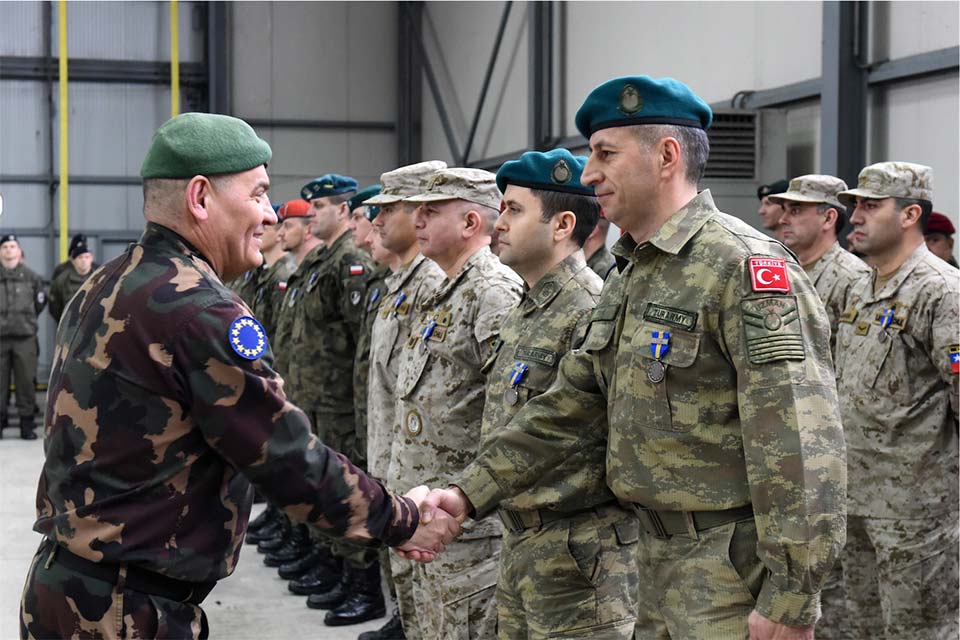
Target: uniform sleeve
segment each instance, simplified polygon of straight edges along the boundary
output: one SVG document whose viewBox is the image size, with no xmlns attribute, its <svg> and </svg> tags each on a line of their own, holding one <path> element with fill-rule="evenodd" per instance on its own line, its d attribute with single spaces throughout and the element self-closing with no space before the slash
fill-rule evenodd
<svg viewBox="0 0 960 640">
<path fill-rule="evenodd" d="M 595 442 L 599 434 L 606 438 L 606 401 L 594 379 L 592 356 L 584 351 L 571 351 L 561 359 L 556 380 L 546 392 L 531 399 L 506 426 L 500 428 L 453 484 L 460 486 L 475 508 L 475 519 L 483 518 L 497 508 L 500 502 L 516 495 L 528 488 L 561 461 L 580 451 L 590 442 Z"/>
<path fill-rule="evenodd" d="M 342 315 L 351 333 L 355 343 L 359 341 L 360 335 L 363 329 L 364 307 L 368 285 L 372 276 L 372 263 L 366 256 L 352 253 L 345 255 L 341 263 L 341 279 L 338 285 L 340 289 L 336 299 L 340 299 Z M 357 269 L 361 273 L 356 273 Z"/>
<path fill-rule="evenodd" d="M 927 355 L 936 366 L 949 390 L 950 403 L 954 421 L 958 422 L 958 384 L 960 365 L 960 338 L 957 331 L 960 326 L 960 275 L 953 271 L 945 276 L 946 282 L 942 295 L 931 301 L 930 310 L 932 315 L 930 344 L 932 352 Z"/>
<path fill-rule="evenodd" d="M 745 260 L 731 276 L 723 297 L 718 338 L 737 371 L 737 391 L 747 475 L 758 534 L 757 554 L 768 570 L 755 608 L 770 620 L 793 626 L 805 626 L 815 623 L 819 609 L 820 590 L 845 543 L 846 467 L 844 442 L 833 369 L 829 348 L 829 320 L 815 290 L 800 266 L 788 261 L 785 267 L 791 289 L 786 293 L 754 292 Z"/>
<path fill-rule="evenodd" d="M 479 299 L 477 316 L 474 325 L 474 335 L 480 347 L 478 366 L 482 366 L 492 354 L 495 340 L 499 334 L 503 322 L 520 300 L 521 294 L 519 287 L 506 281 L 494 283 L 490 286 L 484 286 Z"/>
<path fill-rule="evenodd" d="M 341 454 L 331 450 L 311 434 L 306 416 L 286 399 L 282 391 L 282 380 L 259 358 L 248 360 L 237 354 L 231 345 L 229 334 L 232 322 L 243 315 L 243 307 L 225 300 L 205 308 L 179 332 L 174 357 L 190 402 L 191 415 L 212 448 L 243 473 L 274 504 L 296 519 L 314 525 L 329 534 L 359 540 L 377 538 L 389 545 L 397 545 L 410 538 L 418 525 L 419 514 L 413 501 L 389 494 L 382 485 L 369 477 Z"/>
</svg>

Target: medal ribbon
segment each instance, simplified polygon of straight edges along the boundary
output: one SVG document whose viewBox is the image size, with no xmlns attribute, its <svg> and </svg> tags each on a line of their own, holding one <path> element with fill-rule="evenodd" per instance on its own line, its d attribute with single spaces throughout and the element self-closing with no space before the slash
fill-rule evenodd
<svg viewBox="0 0 960 640">
<path fill-rule="evenodd" d="M 529 368 L 529 367 L 521 362 L 517 362 L 514 367 L 511 375 L 510 382 L 511 386 L 515 388 L 520 384 Z"/>
<path fill-rule="evenodd" d="M 650 345 L 652 354 L 655 359 L 660 360 L 669 350 L 670 333 L 667 331 L 653 331 Z"/>
<path fill-rule="evenodd" d="M 881 316 L 881 322 L 880 324 L 881 328 L 885 329 L 892 323 L 894 316 L 894 308 L 890 308 L 885 310 Z"/>
<path fill-rule="evenodd" d="M 426 344 L 433 332 L 435 328 L 438 324 L 436 320 L 431 319 L 421 332 L 421 337 L 424 343 Z"/>
</svg>

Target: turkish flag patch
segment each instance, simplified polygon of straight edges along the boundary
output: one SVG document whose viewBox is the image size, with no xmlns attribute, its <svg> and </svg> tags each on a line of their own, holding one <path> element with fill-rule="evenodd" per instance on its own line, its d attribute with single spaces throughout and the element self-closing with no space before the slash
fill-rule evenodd
<svg viewBox="0 0 960 640">
<path fill-rule="evenodd" d="M 754 292 L 779 292 L 786 293 L 790 291 L 786 262 L 784 259 L 772 258 L 750 258 L 749 263 L 752 288 Z"/>
</svg>

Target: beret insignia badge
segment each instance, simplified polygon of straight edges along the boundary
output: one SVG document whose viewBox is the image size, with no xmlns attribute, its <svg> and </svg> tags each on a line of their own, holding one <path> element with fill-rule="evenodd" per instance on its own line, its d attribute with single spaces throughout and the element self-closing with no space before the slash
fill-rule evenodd
<svg viewBox="0 0 960 640">
<path fill-rule="evenodd" d="M 640 111 L 643 107 L 643 100 L 638 90 L 635 86 L 628 84 L 621 90 L 619 101 L 619 110 L 626 115 L 631 116 Z"/>
<path fill-rule="evenodd" d="M 572 172 L 568 164 L 565 160 L 561 159 L 555 164 L 551 173 L 551 179 L 558 184 L 563 184 L 569 181 L 572 177 Z"/>
<path fill-rule="evenodd" d="M 261 324 L 251 316 L 240 316 L 230 325 L 229 338 L 230 345 L 237 354 L 246 360 L 254 360 L 262 356 L 267 346 L 266 334 Z"/>
</svg>

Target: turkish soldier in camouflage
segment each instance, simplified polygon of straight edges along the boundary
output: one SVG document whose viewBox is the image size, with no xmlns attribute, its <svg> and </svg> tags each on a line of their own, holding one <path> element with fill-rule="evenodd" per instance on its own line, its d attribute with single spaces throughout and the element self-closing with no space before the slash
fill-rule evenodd
<svg viewBox="0 0 960 640">
<path fill-rule="evenodd" d="M 848 509 L 848 542 L 842 558 L 847 590 L 847 614 L 857 638 L 957 638 L 958 631 L 958 373 L 960 366 L 958 299 L 960 295 L 960 273 L 928 251 L 922 235 L 923 223 L 932 210 L 932 170 L 926 166 L 903 162 L 882 162 L 862 169 L 856 189 L 840 192 L 840 200 L 853 209 L 852 247 L 867 256 L 875 270 L 852 287 L 838 333 L 837 368 L 843 423 L 847 438 L 850 481 Z"/>
<path fill-rule="evenodd" d="M 396 385 L 398 429 L 393 441 L 388 478 L 391 487 L 411 486 L 415 481 L 432 484 L 448 482 L 475 457 L 480 440 L 486 378 L 480 369 L 491 356 L 503 320 L 519 301 L 522 288 L 520 278 L 493 255 L 488 246 L 502 198 L 493 174 L 479 169 L 443 169 L 434 174 L 425 193 L 406 200 L 420 205 L 416 213 L 416 232 L 421 251 L 443 269 L 446 277 L 429 296 L 421 297 L 414 309 L 413 331 L 399 357 L 399 373 Z M 489 519 L 473 523 L 465 535 L 434 563 L 413 567 L 413 594 L 418 609 L 420 635 L 424 638 L 494 638 L 496 621 L 494 590 L 500 539 L 499 521 Z"/>
<path fill-rule="evenodd" d="M 632 639 L 636 617 L 638 520 L 634 512 L 622 509 L 605 483 L 606 439 L 600 437 L 543 476 L 533 487 L 501 503 L 499 513 L 504 529 L 497 586 L 498 632 L 502 639 L 563 637 Z M 586 158 L 575 156 L 563 148 L 544 153 L 530 152 L 502 166 L 497 175 L 498 187 L 504 192 L 504 208 L 496 224 L 501 244 L 500 260 L 521 274 L 527 286 L 523 300 L 504 321 L 491 358 L 484 366 L 487 376 L 483 424 L 483 441 L 488 440 L 532 398 L 544 392 L 555 381 L 559 359 L 582 340 L 586 321 L 599 298 L 603 280 L 586 265 L 581 248 L 599 216 L 599 206 L 591 188 L 581 185 L 580 177 Z"/>
<path fill-rule="evenodd" d="M 594 89 L 577 114 L 577 125 L 592 147 L 581 181 L 594 187 L 606 215 L 626 232 L 613 248 L 619 268 L 608 277 L 581 347 L 564 356 L 552 388 L 528 402 L 484 447 L 479 457 L 454 481 L 463 491 L 441 492 L 447 507 L 460 516 L 471 503 L 478 517 L 535 482 L 596 438 L 608 437 L 606 473 L 608 486 L 623 504 L 634 505 L 644 530 L 639 546 L 638 638 L 811 638 L 819 609 L 819 591 L 843 544 L 845 489 L 844 447 L 829 349 L 829 322 L 813 286 L 788 249 L 740 221 L 717 210 L 709 192 L 695 192 L 710 150 L 705 130 L 713 117 L 708 106 L 679 81 L 638 76 L 614 79 Z"/>
<path fill-rule="evenodd" d="M 29 570 L 20 609 L 20 637 L 133 637 L 204 638 L 208 632 L 200 603 L 217 582 L 235 569 L 251 504 L 251 483 L 290 515 L 339 536 L 397 544 L 412 536 L 416 547 L 439 549 L 442 538 L 422 536 L 415 502 L 388 494 L 381 485 L 311 435 L 306 415 L 284 397 L 264 332 L 243 302 L 222 284 L 221 277 L 233 278 L 260 260 L 258 230 L 275 220 L 267 198 L 269 148 L 245 122 L 225 116 L 190 113 L 171 119 L 156 133 L 142 167 L 147 226 L 139 242 L 95 273 L 69 303 L 59 327 L 47 402 L 44 465 L 38 488 L 36 530 L 45 536 Z"/>
<path fill-rule="evenodd" d="M 596 226 L 584 246 L 584 253 L 587 259 L 587 265 L 604 280 L 616 264 L 613 257 L 606 245 L 606 241 L 610 224 L 602 212 Z"/>
<path fill-rule="evenodd" d="M 403 200 L 426 191 L 430 176 L 447 165 L 440 161 L 427 161 L 398 168 L 381 175 L 382 192 L 367 201 L 368 205 L 379 207 L 380 212 L 372 222 L 373 230 L 383 248 L 398 257 L 396 268 L 387 278 L 378 311 L 374 318 L 371 338 L 368 407 L 368 464 L 371 475 L 380 478 L 387 478 L 392 443 L 398 431 L 396 416 L 396 386 L 400 354 L 413 330 L 414 309 L 445 277 L 439 266 L 421 253 L 417 242 L 414 216 L 415 204 Z M 371 634 L 368 640 L 405 637 L 409 640 L 420 640 L 418 614 L 414 600 L 411 579 L 413 567 L 410 562 L 391 553 L 383 565 L 383 572 L 397 599 L 396 615 L 379 631 Z"/>
<path fill-rule="evenodd" d="M 21 438 L 30 440 L 38 438 L 34 432 L 36 404 L 35 384 L 37 372 L 38 344 L 37 340 L 38 316 L 46 305 L 47 299 L 42 279 L 23 263 L 22 252 L 18 238 L 13 234 L 0 235 L 0 436 L 8 424 L 7 411 L 12 370 L 16 391 L 16 404 L 19 415 Z"/>
<path fill-rule="evenodd" d="M 72 243 L 69 253 L 69 261 L 70 267 L 61 271 L 60 275 L 51 281 L 50 292 L 48 298 L 50 314 L 58 323 L 66 304 L 79 289 L 92 272 L 94 263 L 93 256 L 84 240 Z"/>
</svg>

